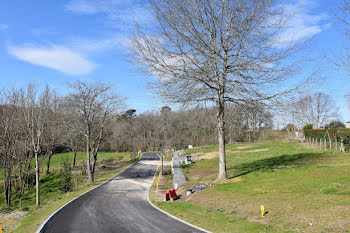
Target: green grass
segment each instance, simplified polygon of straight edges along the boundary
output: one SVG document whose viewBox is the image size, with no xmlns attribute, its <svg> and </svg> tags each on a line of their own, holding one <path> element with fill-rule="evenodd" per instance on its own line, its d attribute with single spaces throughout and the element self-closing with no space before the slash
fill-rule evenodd
<svg viewBox="0 0 350 233">
<path fill-rule="evenodd" d="M 76 175 L 73 175 L 73 190 L 70 192 L 68 198 L 66 193 L 62 193 L 59 189 L 59 187 L 62 177 L 59 171 L 60 164 L 65 161 L 72 158 L 72 153 L 65 153 L 53 155 L 51 162 L 54 167 L 56 164 L 56 170 L 52 171 L 50 175 L 42 175 L 40 181 L 40 198 L 41 204 L 38 208 L 35 204 L 35 186 L 23 194 L 22 203 L 22 209 L 28 211 L 27 217 L 21 219 L 17 222 L 9 224 L 6 221 L 8 220 L 0 218 L 0 226 L 7 228 L 7 231 L 11 232 L 14 230 L 14 232 L 35 232 L 38 227 L 50 214 L 73 198 L 114 176 L 117 173 L 133 162 L 134 161 L 130 161 L 130 156 L 126 153 L 101 152 L 98 156 L 98 165 L 104 165 L 108 168 L 97 168 L 95 175 L 95 183 L 91 185 L 88 181 L 86 175 L 81 175 L 81 171 L 78 171 L 77 178 L 78 189 L 76 189 L 74 180 Z M 4 199 L 3 195 L 0 196 L 1 210 L 4 211 L 20 210 L 19 198 L 16 198 L 16 193 L 13 193 L 12 204 L 10 207 L 6 207 L 4 203 Z M 83 152 L 77 154 L 77 161 L 85 162 L 85 155 Z M 18 226 L 15 231 L 15 226 Z M 109 169 L 108 166 L 112 166 Z"/>
<path fill-rule="evenodd" d="M 218 170 L 217 146 L 213 145 L 190 149 L 184 152 L 188 154 L 196 154 L 201 158 L 189 166 L 184 167 L 184 172 L 188 181 L 185 188 L 190 187 L 199 182 L 214 183 L 213 188 L 193 194 L 188 198 L 183 196 L 181 201 L 173 203 L 157 203 L 160 207 L 181 218 L 187 219 L 192 223 L 215 232 L 280 232 L 284 231 L 297 232 L 350 232 L 350 153 L 309 149 L 303 144 L 275 141 L 260 143 L 227 145 L 227 171 L 229 177 L 228 181 L 216 182 Z M 263 204 L 268 213 L 264 219 L 260 217 L 260 208 Z M 230 223 L 227 219 L 231 219 L 235 224 Z M 211 223 L 210 218 L 217 219 Z M 213 211 L 208 215 L 208 209 Z M 246 229 L 251 224 L 252 229 Z"/>
<path fill-rule="evenodd" d="M 73 156 L 72 152 L 65 152 L 67 153 L 53 154 L 50 163 L 50 167 L 55 169 L 55 170 L 59 169 L 60 164 L 66 161 L 67 161 L 72 164 L 72 160 Z M 130 153 L 124 153 L 104 152 L 99 152 L 98 155 L 98 162 L 103 162 L 103 160 L 114 159 L 117 157 L 119 157 L 125 160 L 131 159 L 130 158 Z M 77 152 L 76 161 L 76 166 L 81 166 L 84 162 L 84 166 L 85 165 L 87 157 L 86 152 Z M 46 172 L 47 157 L 48 156 L 46 156 L 42 164 L 45 169 L 44 169 Z"/>
<path fill-rule="evenodd" d="M 279 229 L 272 225 L 266 224 L 261 224 L 254 222 L 248 222 L 244 216 L 239 218 L 235 216 L 234 212 L 226 213 L 226 209 L 222 208 L 215 209 L 207 208 L 203 208 L 199 206 L 190 203 L 178 202 L 157 202 L 156 205 L 160 208 L 180 218 L 193 224 L 201 227 L 212 232 L 290 232 L 290 231 Z"/>
</svg>

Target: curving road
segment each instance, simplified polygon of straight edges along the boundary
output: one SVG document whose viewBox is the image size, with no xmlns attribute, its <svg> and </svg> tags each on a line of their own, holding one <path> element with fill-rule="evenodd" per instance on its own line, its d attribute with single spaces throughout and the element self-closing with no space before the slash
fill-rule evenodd
<svg viewBox="0 0 350 233">
<path fill-rule="evenodd" d="M 148 191 L 152 183 L 153 177 L 158 166 L 155 160 L 159 159 L 156 153 L 145 153 L 140 161 L 136 163 L 119 175 L 116 176 L 111 180 L 94 190 L 89 192 L 72 202 L 56 214 L 41 231 L 47 233 L 91 233 L 128 232 L 132 233 L 143 232 L 157 233 L 164 232 L 182 232 L 186 233 L 193 232 L 203 232 L 199 230 L 172 218 L 153 207 L 147 200 Z"/>
</svg>

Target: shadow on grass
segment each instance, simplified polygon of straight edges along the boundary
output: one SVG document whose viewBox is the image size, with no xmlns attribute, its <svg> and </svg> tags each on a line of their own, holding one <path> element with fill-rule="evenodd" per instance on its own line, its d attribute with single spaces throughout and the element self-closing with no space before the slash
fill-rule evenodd
<svg viewBox="0 0 350 233">
<path fill-rule="evenodd" d="M 277 168 L 282 166 L 301 165 L 306 165 L 309 163 L 308 162 L 312 161 L 317 158 L 319 158 L 324 154 L 320 153 L 301 153 L 297 154 L 291 154 L 283 155 L 276 157 L 268 158 L 255 161 L 234 166 L 233 167 L 234 172 L 232 176 L 229 177 L 229 179 L 235 178 L 261 169 L 272 169 Z"/>
</svg>

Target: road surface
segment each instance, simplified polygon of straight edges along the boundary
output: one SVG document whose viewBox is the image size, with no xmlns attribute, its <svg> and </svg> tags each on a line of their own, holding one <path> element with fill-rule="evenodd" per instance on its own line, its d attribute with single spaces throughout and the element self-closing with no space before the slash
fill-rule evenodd
<svg viewBox="0 0 350 233">
<path fill-rule="evenodd" d="M 193 232 L 201 232 L 201 231 L 170 217 L 151 206 L 147 199 L 148 191 L 152 183 L 153 177 L 157 168 L 157 160 L 159 159 L 155 153 L 145 153 L 140 161 L 130 167 L 124 172 L 98 188 L 82 196 L 71 203 L 64 208 L 51 219 L 42 232 L 49 233 L 88 233 L 131 232 L 129 233 L 145 232 L 154 233 L 161 232 L 167 233 L 182 232 L 186 233 Z"/>
</svg>

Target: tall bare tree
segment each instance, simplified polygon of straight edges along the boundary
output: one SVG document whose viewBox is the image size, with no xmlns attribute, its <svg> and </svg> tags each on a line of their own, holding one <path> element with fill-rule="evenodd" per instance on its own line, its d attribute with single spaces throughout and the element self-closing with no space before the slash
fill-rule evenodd
<svg viewBox="0 0 350 233">
<path fill-rule="evenodd" d="M 95 167 L 96 165 L 98 152 L 105 135 L 104 133 L 105 127 L 111 120 L 118 108 L 122 105 L 123 101 L 121 97 L 112 93 L 112 87 L 106 84 L 100 82 L 92 83 L 77 81 L 68 85 L 72 92 L 71 94 L 66 97 L 67 104 L 71 107 L 72 114 L 69 115 L 76 115 L 76 119 L 75 124 L 72 125 L 84 135 L 86 139 L 87 165 L 87 169 L 89 180 L 90 182 L 94 182 Z"/>
<path fill-rule="evenodd" d="M 336 16 L 336 17 L 340 23 L 343 27 L 343 33 L 346 39 L 349 40 L 350 38 L 350 0 L 340 0 L 338 6 L 338 10 Z M 350 48 L 346 46 L 343 50 L 343 53 L 336 55 L 330 59 L 334 64 L 342 69 L 347 70 L 345 71 L 350 72 Z"/>
<path fill-rule="evenodd" d="M 13 170 L 14 172 L 16 167 L 18 156 L 22 151 L 20 151 L 22 137 L 23 133 L 22 128 L 20 111 L 19 106 L 19 102 L 18 93 L 14 91 L 4 91 L 1 93 L 0 104 L 0 155 L 1 165 L 3 172 L 3 180 L 5 200 L 7 205 L 11 205 L 11 192 L 13 188 L 12 180 Z"/>
<path fill-rule="evenodd" d="M 219 149 L 219 171 L 218 180 L 227 179 L 225 145 L 225 106 L 227 102 L 241 103 L 245 102 L 266 101 L 289 92 L 299 85 L 291 86 L 288 82 L 296 70 L 300 69 L 300 64 L 294 63 L 300 44 L 291 43 L 284 44 L 280 33 L 284 32 L 286 19 L 285 15 L 281 8 L 281 4 L 277 4 L 274 0 L 173 0 L 149 0 L 150 10 L 154 17 L 155 25 L 145 28 L 139 27 L 130 40 L 131 60 L 155 77 L 155 81 L 150 84 L 154 91 L 170 101 L 184 104 L 213 102 L 217 107 L 217 125 Z"/>
<path fill-rule="evenodd" d="M 21 103 L 22 117 L 24 122 L 28 140 L 35 157 L 35 172 L 36 194 L 36 205 L 40 205 L 40 191 L 39 174 L 40 176 L 39 167 L 39 155 L 42 151 L 43 136 L 48 127 L 49 120 L 50 114 L 52 111 L 52 101 L 53 93 L 47 86 L 44 92 L 39 93 L 34 85 L 29 84 L 27 90 L 22 90 L 21 97 Z"/>
<path fill-rule="evenodd" d="M 338 109 L 334 101 L 330 95 L 321 92 L 317 92 L 309 95 L 304 96 L 300 96 L 298 100 L 290 105 L 293 106 L 295 117 L 299 123 L 300 128 L 307 124 L 312 124 L 314 128 L 318 128 L 323 127 L 326 123 L 332 119 L 336 119 L 338 116 Z"/>
</svg>

